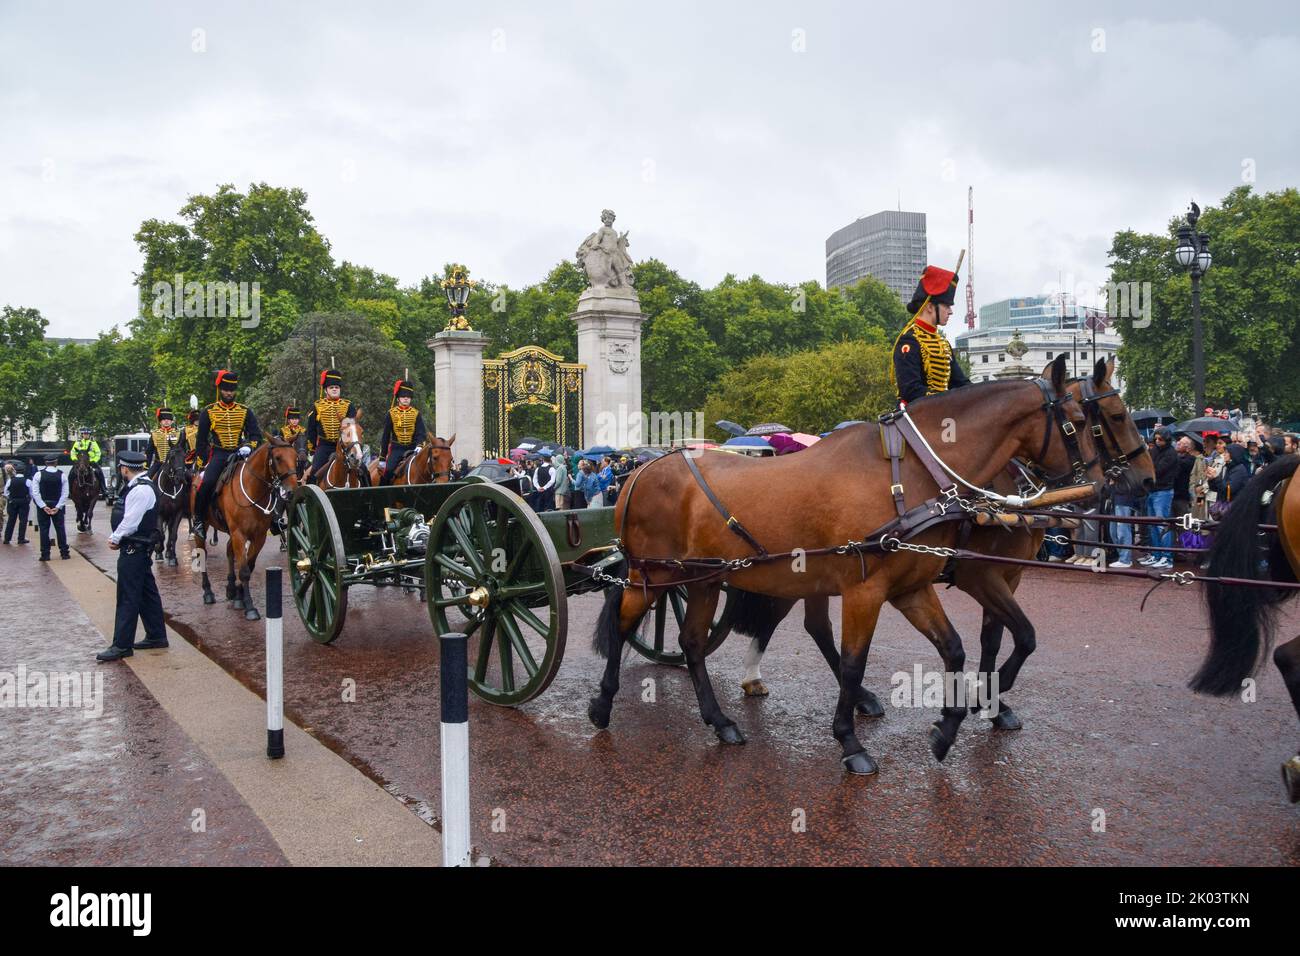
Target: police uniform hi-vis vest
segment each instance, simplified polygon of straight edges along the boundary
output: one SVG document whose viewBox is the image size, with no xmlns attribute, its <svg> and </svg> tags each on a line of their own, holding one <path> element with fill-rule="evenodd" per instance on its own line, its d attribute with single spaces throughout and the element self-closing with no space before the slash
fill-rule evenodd
<svg viewBox="0 0 1300 956">
<path fill-rule="evenodd" d="M 916 321 L 912 321 L 903 329 L 898 338 L 910 335 L 918 342 L 926 385 L 926 395 L 943 392 L 949 388 L 952 363 L 953 362 L 951 347 L 946 337 L 938 331 L 932 331 Z M 897 384 L 891 364 L 891 381 L 897 390 Z"/>
<path fill-rule="evenodd" d="M 390 407 L 389 412 L 394 439 L 398 445 L 410 445 L 413 440 L 416 421 L 420 413 L 413 405 L 403 408 L 397 405 Z"/>
<path fill-rule="evenodd" d="M 322 398 L 313 403 L 319 430 L 325 441 L 332 443 L 337 442 L 339 438 L 341 420 L 345 417 L 350 401 L 345 398 L 334 399 Z"/>
<path fill-rule="evenodd" d="M 175 428 L 170 429 L 156 428 L 151 431 L 151 439 L 159 461 L 165 461 L 168 456 L 179 440 L 179 433 Z"/>
<path fill-rule="evenodd" d="M 207 407 L 210 425 L 211 440 L 219 447 L 225 450 L 237 450 L 240 446 L 240 441 L 248 411 L 246 407 L 237 402 L 227 407 L 217 401 Z"/>
</svg>

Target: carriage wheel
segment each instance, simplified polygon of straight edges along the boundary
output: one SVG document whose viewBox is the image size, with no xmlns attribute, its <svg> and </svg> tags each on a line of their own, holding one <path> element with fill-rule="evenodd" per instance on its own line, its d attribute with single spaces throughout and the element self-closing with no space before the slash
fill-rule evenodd
<svg viewBox="0 0 1300 956">
<path fill-rule="evenodd" d="M 677 585 L 664 591 L 639 626 L 627 640 L 636 651 L 646 658 L 661 664 L 680 666 L 685 665 L 685 654 L 681 651 L 678 639 L 685 617 L 687 602 L 687 589 L 685 585 Z M 725 640 L 731 631 L 731 592 L 724 583 L 705 649 L 706 656 L 712 654 Z"/>
<path fill-rule="evenodd" d="M 290 579 L 293 598 L 303 624 L 313 639 L 320 643 L 330 644 L 342 631 L 347 609 L 347 585 L 343 582 L 347 568 L 341 533 L 332 507 L 324 492 L 313 484 L 296 488 L 288 506 L 288 527 L 285 533 L 288 543 Z"/>
<path fill-rule="evenodd" d="M 428 610 L 437 635 L 460 631 L 468 636 L 469 687 L 482 700 L 509 707 L 526 702 L 543 692 L 557 673 L 566 643 L 567 601 L 563 571 L 550 536 L 531 508 L 517 494 L 493 484 L 472 482 L 447 497 L 432 523 L 426 555 L 426 589 Z"/>
</svg>

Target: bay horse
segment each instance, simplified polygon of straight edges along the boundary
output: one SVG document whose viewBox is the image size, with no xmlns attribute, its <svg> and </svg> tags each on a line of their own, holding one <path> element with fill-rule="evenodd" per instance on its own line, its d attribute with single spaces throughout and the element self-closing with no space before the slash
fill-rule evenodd
<svg viewBox="0 0 1300 956">
<path fill-rule="evenodd" d="M 393 479 L 389 483 L 393 485 L 410 485 L 449 482 L 454 464 L 451 450 L 456 436 L 449 438 L 427 437 L 423 443 L 398 462 Z M 369 472 L 371 486 L 378 486 L 383 476 L 384 459 L 378 458 L 371 464 Z"/>
<path fill-rule="evenodd" d="M 313 473 L 312 478 L 318 486 L 327 491 L 338 488 L 354 488 L 369 484 L 369 473 L 364 463 L 362 448 L 362 431 L 358 421 L 360 414 L 359 410 L 355 417 L 341 419 L 335 453 Z"/>
<path fill-rule="evenodd" d="M 902 458 L 896 480 L 883 450 L 881 424 L 841 430 L 795 456 L 762 459 L 704 454 L 696 464 L 698 480 L 682 453 L 666 456 L 640 468 L 615 505 L 615 526 L 630 568 L 627 587 L 610 589 L 592 643 L 608 659 L 598 696 L 590 700 L 588 716 L 597 727 L 607 728 L 617 687 L 622 644 L 667 585 L 686 585 L 687 608 L 679 639 L 697 695 L 702 718 L 724 743 L 742 744 L 745 737 L 718 705 L 706 670 L 704 652 L 722 583 L 785 600 L 842 594 L 839 696 L 831 732 L 842 748 L 842 763 L 850 773 L 873 774 L 878 767 L 856 737 L 853 719 L 868 651 L 882 604 L 889 600 L 937 648 L 950 681 L 958 677 L 966 661 L 959 636 L 947 618 L 931 584 L 946 560 L 935 548 L 952 547 L 958 533 L 954 522 L 935 524 L 903 541 L 866 538 L 895 519 L 895 505 L 910 488 L 913 507 L 938 497 L 939 484 L 914 448 Z M 910 404 L 906 414 L 948 474 L 982 490 L 1017 455 L 1051 472 L 1074 473 L 1098 486 L 1102 475 L 1081 407 L 1067 389 L 1064 354 L 1044 368 L 1042 379 L 987 382 L 930 396 Z M 950 704 L 929 732 L 930 751 L 941 761 L 949 751 L 968 708 Z M 722 501 L 747 506 L 743 520 L 721 518 Z M 728 562 L 704 571 L 680 563 L 702 559 Z M 756 556 L 758 542 L 774 560 Z M 755 509 L 753 502 L 774 502 L 774 507 Z M 799 500 L 800 509 L 780 505 Z"/>
<path fill-rule="evenodd" d="M 1218 524 L 1209 553 L 1208 576 L 1294 583 L 1300 578 L 1300 488 L 1294 480 L 1300 456 L 1285 455 L 1257 472 L 1240 495 L 1234 496 L 1227 513 Z M 1195 692 L 1225 697 L 1242 692 L 1244 680 L 1262 666 L 1275 639 L 1281 605 L 1297 596 L 1297 589 L 1267 588 L 1212 582 L 1205 585 L 1204 597 L 1211 622 L 1211 641 L 1205 658 L 1189 685 Z M 1300 717 L 1300 635 L 1273 649 L 1272 657 Z M 1282 764 L 1283 783 L 1291 803 L 1300 802 L 1300 752 Z M 1277 523 L 1276 534 L 1259 530 L 1260 523 Z"/>
<path fill-rule="evenodd" d="M 182 518 L 188 519 L 190 515 L 191 470 L 185 459 L 189 451 L 186 436 L 182 430 L 180 438 L 171 448 L 158 470 L 155 485 L 158 495 L 158 509 L 157 516 L 162 533 L 158 537 L 154 557 L 158 560 L 164 560 L 167 567 L 177 567 L 176 545 L 179 535 L 179 526 Z"/>
<path fill-rule="evenodd" d="M 80 450 L 76 461 L 69 473 L 69 495 L 75 507 L 78 532 L 93 534 L 92 522 L 95 504 L 99 498 L 99 486 L 94 466 L 89 460 L 88 451 Z"/>
<path fill-rule="evenodd" d="M 236 610 L 243 610 L 246 620 L 258 620 L 260 616 L 252 599 L 249 584 L 254 567 L 280 503 L 297 486 L 296 453 L 292 445 L 277 435 L 254 450 L 247 458 L 235 463 L 226 482 L 217 491 L 208 507 L 208 522 L 213 530 L 228 533 L 227 551 L 228 567 L 226 596 Z M 205 539 L 194 536 L 197 546 L 196 559 L 202 574 L 203 604 L 214 604 L 215 600 L 207 571 Z M 192 515 L 199 482 L 194 481 L 191 488 L 189 506 Z M 236 569 L 239 582 L 236 587 Z"/>
<path fill-rule="evenodd" d="M 1005 630 L 1011 631 L 1014 649 L 997 672 L 999 701 L 997 712 L 987 717 L 996 730 L 1018 730 L 1023 724 L 1001 696 L 1011 689 L 1024 662 L 1036 648 L 1036 630 L 1014 597 L 1025 567 L 967 559 L 956 561 L 951 584 L 973 597 L 983 610 L 979 677 L 988 682 L 997 660 Z M 1090 376 L 1066 383 L 1071 395 L 1080 403 L 1108 480 L 1130 495 L 1154 487 L 1154 470 L 1146 445 L 1113 383 L 1115 361 L 1098 359 Z M 767 696 L 760 669 L 761 660 L 778 625 L 788 615 L 795 602 L 733 591 L 734 631 L 753 637 L 746 653 L 742 691 L 748 696 Z M 1037 555 L 1048 530 L 1044 527 L 972 525 L 965 548 L 993 555 L 1028 560 Z M 819 596 L 805 599 L 805 627 L 834 671 L 838 672 L 838 660 L 829 613 L 829 597 Z M 993 480 L 992 489 L 1003 494 L 1015 494 L 1018 485 L 1009 465 Z M 857 708 L 859 713 L 874 717 L 885 714 L 875 695 L 863 689 Z"/>
</svg>

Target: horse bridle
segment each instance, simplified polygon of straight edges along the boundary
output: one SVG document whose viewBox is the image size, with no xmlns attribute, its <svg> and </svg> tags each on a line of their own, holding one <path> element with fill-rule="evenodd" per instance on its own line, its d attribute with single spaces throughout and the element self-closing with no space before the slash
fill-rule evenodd
<svg viewBox="0 0 1300 956">
<path fill-rule="evenodd" d="M 270 506 L 263 506 L 251 498 L 243 484 L 244 473 L 252 468 L 246 460 L 244 466 L 240 468 L 239 479 L 240 490 L 251 505 L 264 514 L 269 515 L 274 513 L 277 500 L 284 498 L 283 482 L 290 477 L 296 478 L 297 472 L 296 454 L 293 470 L 282 473 L 274 468 L 275 458 L 272 452 L 277 447 L 293 447 L 291 446 L 278 446 L 267 444 L 267 455 L 269 478 L 253 471 L 253 476 L 269 487 Z"/>
<path fill-rule="evenodd" d="M 431 471 L 430 476 L 435 483 L 439 477 L 446 476 L 449 480 L 453 471 L 449 468 L 442 471 Z M 429 447 L 429 452 L 431 464 L 433 460 L 433 453 L 440 450 L 446 450 L 450 452 L 451 445 L 434 445 L 430 442 Z M 408 468 L 408 476 L 409 474 L 409 466 Z"/>
<path fill-rule="evenodd" d="M 1051 384 L 1040 377 L 1034 380 L 1043 395 L 1044 401 L 1042 408 L 1046 414 L 1045 432 L 1041 449 L 1036 459 L 1038 471 L 1049 488 L 1061 487 L 1070 484 L 1086 484 L 1086 472 L 1099 462 L 1099 455 L 1085 461 L 1081 450 L 1075 425 L 1066 415 L 1065 406 L 1074 399 L 1067 390 L 1058 397 Z M 1057 426 L 1070 457 L 1070 470 L 1054 476 L 1047 473 L 1042 465 L 1049 448 L 1054 424 Z"/>
<path fill-rule="evenodd" d="M 184 482 L 177 484 L 174 492 L 169 492 L 163 488 L 163 482 L 165 478 L 174 478 L 174 472 L 179 471 L 183 475 L 188 471 L 182 455 L 182 459 L 179 463 L 171 464 L 169 455 L 168 459 L 164 461 L 158 477 L 158 491 L 171 500 L 176 500 L 184 490 Z"/>
<path fill-rule="evenodd" d="M 1091 378 L 1080 379 L 1082 397 L 1080 401 L 1105 468 L 1105 477 L 1116 481 L 1130 466 L 1133 460 L 1149 452 L 1145 442 L 1140 442 L 1136 448 L 1126 452 L 1122 450 L 1122 446 L 1100 406 L 1101 399 L 1119 395 L 1119 391 L 1112 387 L 1104 392 L 1097 392 Z M 1109 454 L 1111 445 L 1118 451 L 1116 457 Z"/>
</svg>

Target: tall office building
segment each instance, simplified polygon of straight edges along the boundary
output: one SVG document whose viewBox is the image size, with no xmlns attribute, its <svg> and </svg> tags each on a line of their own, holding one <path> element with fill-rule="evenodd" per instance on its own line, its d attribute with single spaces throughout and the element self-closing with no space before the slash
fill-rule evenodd
<svg viewBox="0 0 1300 956">
<path fill-rule="evenodd" d="M 910 300 L 927 262 L 926 215 L 921 213 L 886 210 L 857 220 L 833 233 L 825 242 L 827 287 L 850 286 L 868 274 L 883 282 L 897 293 L 905 303 Z"/>
</svg>

